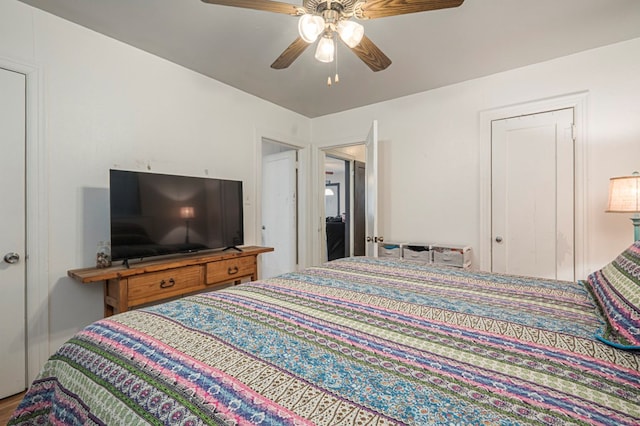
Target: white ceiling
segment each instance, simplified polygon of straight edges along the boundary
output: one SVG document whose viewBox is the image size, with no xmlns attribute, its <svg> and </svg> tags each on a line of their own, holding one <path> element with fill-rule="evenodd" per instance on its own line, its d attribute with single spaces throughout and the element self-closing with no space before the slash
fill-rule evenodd
<svg viewBox="0 0 640 426">
<path fill-rule="evenodd" d="M 320 63 L 313 58 L 314 48 L 310 47 L 286 70 L 274 70 L 269 66 L 297 36 L 297 18 L 281 14 L 208 4 L 197 0 L 20 0 L 26 3 L 159 56 L 311 118 L 391 99 L 503 71 L 634 38 L 640 37 L 640 0 L 468 0 L 456 8 L 362 21 L 366 34 L 394 62 L 388 69 L 374 73 L 341 43 L 338 52 L 339 83 L 327 87 L 327 77 L 335 73 L 335 64 Z M 292 4 L 300 5 L 302 0 L 293 0 Z"/>
</svg>

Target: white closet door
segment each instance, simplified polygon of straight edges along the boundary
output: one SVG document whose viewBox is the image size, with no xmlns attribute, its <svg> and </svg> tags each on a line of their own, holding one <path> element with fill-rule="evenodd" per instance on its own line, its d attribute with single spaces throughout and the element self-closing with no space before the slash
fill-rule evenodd
<svg viewBox="0 0 640 426">
<path fill-rule="evenodd" d="M 296 150 L 289 150 L 282 152 L 265 156 L 262 163 L 262 185 L 263 189 L 262 208 L 262 246 L 274 247 L 274 252 L 262 254 L 261 271 L 261 278 L 267 278 L 297 270 L 297 221 L 296 217 L 297 195 L 296 172 Z"/>
<path fill-rule="evenodd" d="M 492 127 L 492 271 L 520 275 L 574 281 L 574 167 L 573 108 L 561 110 L 494 121 Z"/>
<path fill-rule="evenodd" d="M 26 358 L 25 293 L 26 289 L 25 246 L 25 143 L 26 79 L 24 75 L 0 68 L 0 168 L 4 180 L 0 186 L 0 262 L 0 331 L 0 399 L 23 391 L 26 387 Z"/>
</svg>

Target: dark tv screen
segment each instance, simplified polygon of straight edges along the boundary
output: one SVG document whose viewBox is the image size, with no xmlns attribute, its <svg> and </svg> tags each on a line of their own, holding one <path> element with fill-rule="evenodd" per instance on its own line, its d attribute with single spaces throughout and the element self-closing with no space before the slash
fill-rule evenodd
<svg viewBox="0 0 640 426">
<path fill-rule="evenodd" d="M 155 256 L 234 247 L 244 244 L 243 225 L 243 197 L 241 181 L 162 174 L 146 172 L 115 170 L 111 169 L 110 174 L 110 229 L 112 260 L 140 259 Z"/>
</svg>

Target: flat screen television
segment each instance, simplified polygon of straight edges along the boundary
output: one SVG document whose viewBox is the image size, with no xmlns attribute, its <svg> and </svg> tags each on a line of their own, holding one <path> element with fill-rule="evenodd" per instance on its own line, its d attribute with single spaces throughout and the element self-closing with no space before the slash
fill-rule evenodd
<svg viewBox="0 0 640 426">
<path fill-rule="evenodd" d="M 147 172 L 116 170 L 110 169 L 110 232 L 112 259 L 126 261 L 156 256 L 216 249 L 236 248 L 244 243 L 243 222 L 243 190 L 241 181 L 162 174 Z"/>
</svg>

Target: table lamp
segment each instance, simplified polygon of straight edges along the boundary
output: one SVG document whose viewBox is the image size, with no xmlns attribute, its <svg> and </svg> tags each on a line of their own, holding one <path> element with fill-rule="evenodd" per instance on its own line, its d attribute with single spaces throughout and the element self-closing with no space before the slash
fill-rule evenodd
<svg viewBox="0 0 640 426">
<path fill-rule="evenodd" d="M 189 220 L 195 217 L 194 212 L 194 208 L 190 206 L 180 207 L 180 214 L 181 218 L 185 219 L 186 227 L 185 243 L 188 244 L 189 242 Z"/>
<path fill-rule="evenodd" d="M 634 213 L 631 219 L 634 226 L 634 241 L 640 240 L 640 173 L 634 172 L 631 176 L 615 177 L 610 179 L 608 208 L 606 212 Z"/>
</svg>

